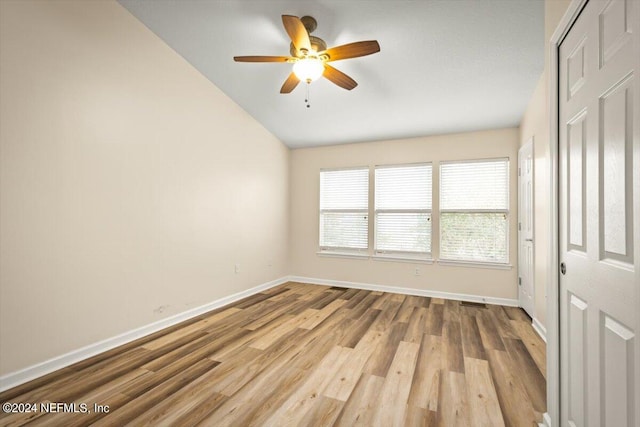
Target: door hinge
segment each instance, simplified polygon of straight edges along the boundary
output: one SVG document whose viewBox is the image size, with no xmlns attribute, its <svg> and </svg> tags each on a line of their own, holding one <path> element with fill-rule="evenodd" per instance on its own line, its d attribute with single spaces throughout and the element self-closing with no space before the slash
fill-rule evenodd
<svg viewBox="0 0 640 427">
<path fill-rule="evenodd" d="M 519 221 L 518 226 L 518 231 L 521 231 L 521 224 Z"/>
<path fill-rule="evenodd" d="M 521 176 L 521 169 L 522 168 L 518 167 L 518 176 Z"/>
<path fill-rule="evenodd" d="M 520 286 L 522 285 L 522 281 L 521 277 L 518 277 L 518 285 Z"/>
</svg>

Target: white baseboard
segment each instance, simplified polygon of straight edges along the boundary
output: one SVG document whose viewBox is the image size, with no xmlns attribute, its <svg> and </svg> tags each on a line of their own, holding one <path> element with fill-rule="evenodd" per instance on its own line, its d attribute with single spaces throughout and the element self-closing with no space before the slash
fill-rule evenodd
<svg viewBox="0 0 640 427">
<path fill-rule="evenodd" d="M 450 299 L 482 303 L 495 304 L 518 307 L 518 299 L 500 298 L 465 294 L 453 293 L 420 289 L 399 287 L 364 283 L 343 281 L 295 276 L 289 276 L 290 281 L 306 283 L 329 286 L 352 288 L 367 290 L 429 297 Z"/>
<path fill-rule="evenodd" d="M 551 425 L 552 425 L 550 416 L 548 412 L 545 412 L 543 415 L 543 423 L 538 425 L 542 426 L 540 427 L 551 427 Z"/>
<path fill-rule="evenodd" d="M 538 319 L 534 318 L 532 320 L 532 326 L 533 328 L 546 344 L 547 341 L 546 338 L 546 328 Z"/>
<path fill-rule="evenodd" d="M 0 392 L 14 387 L 68 366 L 119 346 L 130 342 L 171 326 L 252 295 L 287 282 L 290 278 L 286 276 L 219 299 L 209 303 L 132 330 L 121 334 L 95 343 L 14 372 L 6 374 L 0 377 Z"/>
<path fill-rule="evenodd" d="M 351 288 L 429 297 L 513 306 L 518 306 L 518 300 L 512 299 L 490 297 L 399 287 L 353 282 L 295 276 L 286 276 L 211 302 L 207 304 L 186 311 L 84 347 L 17 371 L 0 376 L 0 392 L 17 386 L 101 353 L 143 337 L 210 311 L 284 283 L 291 281 L 321 285 Z M 544 326 L 540 325 L 543 331 Z"/>
</svg>

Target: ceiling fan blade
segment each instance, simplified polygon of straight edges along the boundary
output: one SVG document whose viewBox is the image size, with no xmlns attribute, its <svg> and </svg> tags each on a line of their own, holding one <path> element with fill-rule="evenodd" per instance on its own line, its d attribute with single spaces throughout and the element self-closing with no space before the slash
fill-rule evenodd
<svg viewBox="0 0 640 427">
<path fill-rule="evenodd" d="M 300 81 L 296 75 L 292 72 L 288 77 L 281 88 L 280 92 L 281 94 L 290 93 L 297 86 Z"/>
<path fill-rule="evenodd" d="M 286 62 L 293 58 L 285 56 L 235 56 L 233 61 L 240 62 Z"/>
<path fill-rule="evenodd" d="M 309 52 L 311 49 L 311 45 L 308 33 L 304 26 L 302 22 L 299 17 L 288 15 L 282 15 L 282 19 L 284 27 L 290 38 L 294 46 L 298 50 L 305 49 Z"/>
<path fill-rule="evenodd" d="M 331 66 L 325 63 L 325 69 L 323 73 L 323 76 L 335 84 L 347 90 L 351 90 L 357 86 L 357 82 L 347 75 Z"/>
<path fill-rule="evenodd" d="M 329 57 L 328 61 L 333 61 L 358 57 L 369 55 L 380 51 L 380 46 L 376 40 L 369 41 L 363 41 L 346 44 L 328 49 L 319 53 L 328 55 Z"/>
</svg>

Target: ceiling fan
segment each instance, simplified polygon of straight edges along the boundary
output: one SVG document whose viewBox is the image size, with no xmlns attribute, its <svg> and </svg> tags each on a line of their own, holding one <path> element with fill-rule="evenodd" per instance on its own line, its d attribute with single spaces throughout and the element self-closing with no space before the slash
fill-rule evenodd
<svg viewBox="0 0 640 427">
<path fill-rule="evenodd" d="M 281 88 L 280 93 L 290 93 L 297 86 L 300 81 L 304 81 L 308 84 L 322 76 L 344 89 L 351 90 L 358 85 L 352 78 L 328 64 L 329 62 L 369 55 L 381 51 L 377 40 L 355 42 L 327 49 L 325 41 L 318 37 L 309 35 L 317 28 L 317 22 L 313 17 L 307 16 L 299 17 L 288 15 L 281 15 L 284 27 L 291 40 L 290 51 L 290 56 L 235 56 L 234 60 L 238 62 L 284 62 L 293 64 L 293 69 Z"/>
</svg>

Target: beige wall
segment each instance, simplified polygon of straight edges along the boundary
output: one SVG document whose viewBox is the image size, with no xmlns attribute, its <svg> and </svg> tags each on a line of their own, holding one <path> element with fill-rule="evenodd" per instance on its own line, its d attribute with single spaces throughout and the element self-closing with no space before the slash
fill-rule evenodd
<svg viewBox="0 0 640 427">
<path fill-rule="evenodd" d="M 544 290 L 548 228 L 548 65 L 519 128 L 430 137 L 290 151 L 116 2 L 43 1 L 0 1 L 0 8 L 0 376 L 290 273 L 302 276 L 504 298 L 517 298 L 516 193 L 516 146 L 534 135 L 536 163 L 536 316 L 544 322 Z M 430 161 L 510 156 L 511 160 L 511 271 L 317 256 L 318 232 L 318 176 L 319 168 Z M 547 0 L 545 21 L 547 41 L 570 0 Z M 415 266 L 421 267 L 421 276 L 414 276 Z M 437 191 L 437 170 L 434 166 L 434 186 Z M 234 264 L 240 263 L 240 273 L 235 275 Z"/>
<path fill-rule="evenodd" d="M 11 372 L 288 274 L 288 149 L 115 1 L 16 2 L 0 1 L 0 81 L 0 170 L 0 374 Z M 234 274 L 234 263 L 241 264 L 240 274 Z"/>
<path fill-rule="evenodd" d="M 518 128 L 390 141 L 375 142 L 293 150 L 291 154 L 291 274 L 307 277 L 356 282 L 446 292 L 516 299 L 517 295 L 517 250 L 516 246 L 517 168 Z M 493 157 L 509 157 L 511 161 L 511 183 L 510 262 L 515 266 L 509 270 L 421 264 L 385 261 L 336 258 L 316 255 L 318 249 L 319 209 L 319 169 L 325 168 L 421 162 L 434 162 L 433 176 L 434 186 L 434 213 L 438 208 L 438 189 L 439 185 L 437 161 Z M 433 245 L 434 256 L 438 255 L 438 240 L 434 238 Z M 434 236 L 438 229 L 438 216 L 435 215 L 433 224 Z M 415 267 L 421 268 L 421 276 L 415 276 Z M 370 225 L 370 243 L 373 231 Z"/>
<path fill-rule="evenodd" d="M 569 4 L 571 0 L 545 0 L 545 67 L 527 108 L 520 125 L 520 146 L 533 138 L 534 142 L 534 213 L 535 217 L 534 228 L 535 251 L 534 258 L 535 306 L 534 316 L 541 324 L 546 325 L 546 285 L 548 280 L 550 233 L 550 200 L 551 196 L 550 179 L 550 164 L 549 69 L 549 56 L 548 43 L 557 25 Z"/>
</svg>

